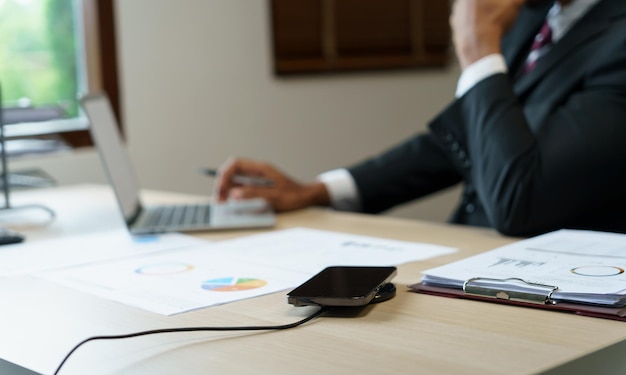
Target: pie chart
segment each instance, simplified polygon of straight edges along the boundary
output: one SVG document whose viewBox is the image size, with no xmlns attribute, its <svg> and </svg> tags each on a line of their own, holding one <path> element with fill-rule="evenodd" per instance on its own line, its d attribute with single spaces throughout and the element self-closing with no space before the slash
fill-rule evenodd
<svg viewBox="0 0 626 375">
<path fill-rule="evenodd" d="M 265 280 L 253 278 L 225 277 L 224 278 L 212 279 L 202 282 L 202 288 L 214 292 L 233 292 L 249 290 L 259 288 L 268 284 Z"/>
<path fill-rule="evenodd" d="M 607 277 L 619 275 L 625 272 L 621 267 L 611 266 L 584 266 L 571 269 L 571 272 L 577 275 L 583 276 L 598 277 Z"/>
</svg>

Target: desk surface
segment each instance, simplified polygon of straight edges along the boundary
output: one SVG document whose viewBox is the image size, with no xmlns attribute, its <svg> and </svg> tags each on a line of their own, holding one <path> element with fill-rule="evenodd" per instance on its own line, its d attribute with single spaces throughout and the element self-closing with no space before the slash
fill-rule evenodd
<svg viewBox="0 0 626 375">
<path fill-rule="evenodd" d="M 421 271 L 514 241 L 489 230 L 376 216 L 333 212 L 325 209 L 310 209 L 279 215 L 277 229 L 300 226 L 456 247 L 459 253 L 399 266 L 394 283 L 399 287 L 395 299 L 365 309 L 358 317 L 324 317 L 292 330 L 265 332 L 210 332 L 165 334 L 123 340 L 90 342 L 73 354 L 60 374 L 215 374 L 250 373 L 270 374 L 405 373 L 436 374 L 528 374 L 537 373 L 606 347 L 626 338 L 626 323 L 550 311 L 424 295 L 406 291 L 405 286 L 419 280 Z M 31 275 L 0 279 L 0 298 L 3 302 L 0 324 L 0 357 L 41 373 L 51 373 L 75 344 L 90 336 L 125 333 L 158 328 L 209 325 L 274 325 L 294 322 L 314 311 L 311 307 L 297 308 L 287 304 L 284 292 L 172 316 L 163 316 L 43 281 Z M 57 212 L 58 218 L 47 226 L 19 224 L 30 241 L 58 236 L 120 228 L 123 224 L 109 187 L 83 185 L 43 190 L 21 192 L 14 196 L 14 204 L 43 203 Z M 203 233 L 197 235 L 210 240 L 221 240 L 268 230 Z M 156 201 L 176 201 L 184 197 L 176 194 L 146 192 L 146 199 Z M 8 216 L 0 216 L 0 225 L 8 223 Z"/>
</svg>

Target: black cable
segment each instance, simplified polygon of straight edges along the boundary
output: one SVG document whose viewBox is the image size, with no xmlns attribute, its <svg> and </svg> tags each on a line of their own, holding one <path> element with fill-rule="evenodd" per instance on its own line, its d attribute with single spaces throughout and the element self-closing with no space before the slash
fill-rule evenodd
<svg viewBox="0 0 626 375">
<path fill-rule="evenodd" d="M 80 342 L 72 348 L 61 362 L 53 374 L 57 375 L 69 358 L 79 347 L 88 342 L 98 340 L 108 340 L 123 339 L 163 333 L 186 332 L 209 331 L 248 331 L 271 330 L 282 330 L 294 328 L 314 319 L 327 310 L 327 307 L 322 307 L 311 315 L 297 322 L 284 325 L 268 326 L 249 326 L 217 327 L 192 327 L 170 328 L 141 331 L 127 334 L 117 335 L 92 336 Z"/>
</svg>

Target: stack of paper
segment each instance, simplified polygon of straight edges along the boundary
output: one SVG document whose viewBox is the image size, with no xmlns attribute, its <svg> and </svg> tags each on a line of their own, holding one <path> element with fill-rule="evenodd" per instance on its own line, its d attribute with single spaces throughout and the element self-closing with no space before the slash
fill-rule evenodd
<svg viewBox="0 0 626 375">
<path fill-rule="evenodd" d="M 481 298 L 546 305 L 580 304 L 575 310 L 587 310 L 592 306 L 613 308 L 610 313 L 624 315 L 622 307 L 626 306 L 626 235 L 621 234 L 587 231 L 561 230 L 521 241 L 446 265 L 425 271 L 421 283 L 411 286 L 416 290 L 426 292 L 437 292 L 461 295 L 471 298 Z"/>
<path fill-rule="evenodd" d="M 304 228 L 293 228 L 213 243 L 206 243 L 165 251 L 139 254 L 121 259 L 111 259 L 40 273 L 40 277 L 87 292 L 159 313 L 167 315 L 258 296 L 295 287 L 326 267 L 332 265 L 377 266 L 395 265 L 455 252 L 452 248 L 428 244 L 400 241 Z"/>
</svg>

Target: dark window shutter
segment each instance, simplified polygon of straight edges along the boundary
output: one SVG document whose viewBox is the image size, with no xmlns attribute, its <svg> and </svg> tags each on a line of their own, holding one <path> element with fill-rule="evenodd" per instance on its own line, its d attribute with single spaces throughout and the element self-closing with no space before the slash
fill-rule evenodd
<svg viewBox="0 0 626 375">
<path fill-rule="evenodd" d="M 450 6 L 448 1 L 430 0 L 272 0 L 271 4 L 274 65 L 276 74 L 287 74 L 315 72 L 403 68 L 430 66 L 443 66 L 447 63 L 450 44 L 450 30 L 448 22 Z"/>
</svg>

